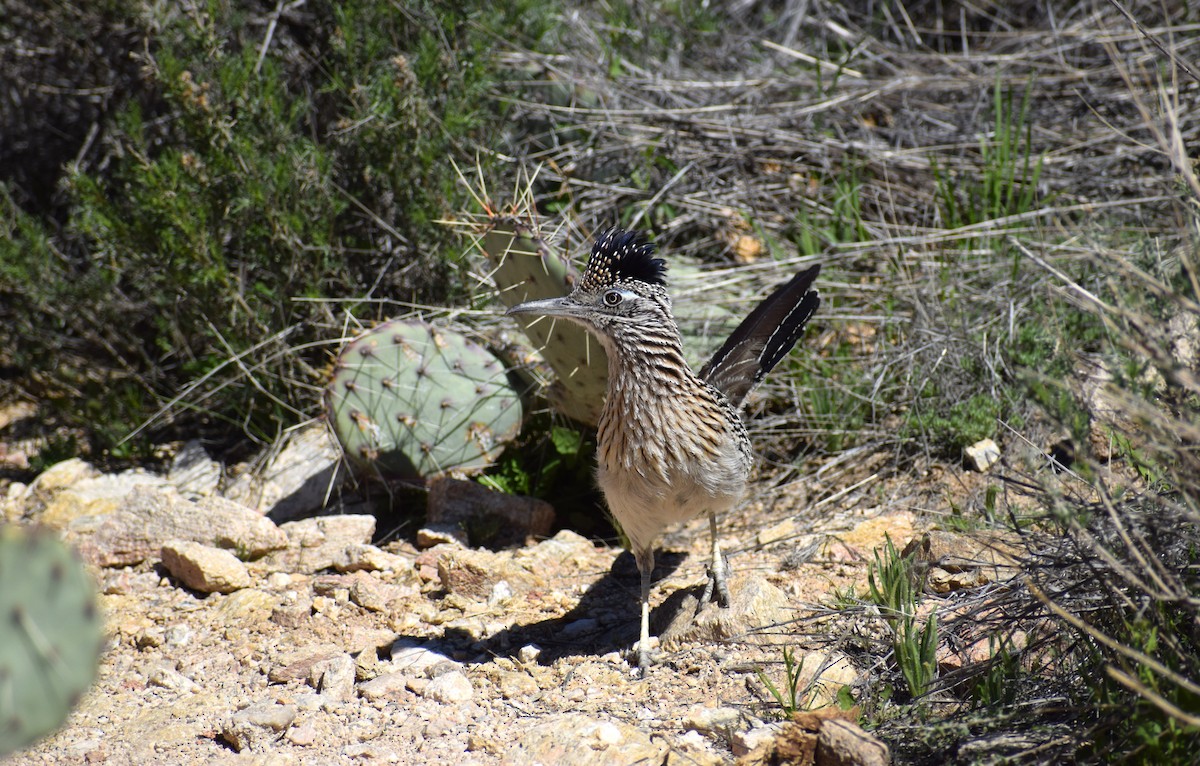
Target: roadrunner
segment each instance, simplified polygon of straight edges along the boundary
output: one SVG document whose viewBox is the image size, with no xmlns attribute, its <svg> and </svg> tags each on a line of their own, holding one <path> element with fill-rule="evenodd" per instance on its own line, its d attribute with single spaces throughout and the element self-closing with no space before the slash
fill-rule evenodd
<svg viewBox="0 0 1200 766">
<path fill-rule="evenodd" d="M 728 607 L 727 565 L 718 543 L 716 518 L 741 500 L 753 464 L 752 447 L 739 412 L 746 395 L 791 350 L 819 303 L 818 291 L 810 289 L 820 269 L 813 266 L 779 287 L 746 318 L 697 375 L 688 367 L 666 287 L 666 261 L 653 257 L 654 247 L 638 234 L 613 228 L 599 235 L 582 278 L 567 297 L 526 302 L 508 309 L 508 314 L 529 313 L 569 319 L 584 326 L 599 339 L 608 354 L 608 393 L 598 424 L 598 482 L 611 511 L 630 542 L 640 576 L 641 621 L 637 663 L 643 676 L 649 665 L 649 600 L 655 541 L 668 525 L 708 513 L 711 538 L 711 565 L 702 604 L 715 596 L 720 606 Z"/>
</svg>

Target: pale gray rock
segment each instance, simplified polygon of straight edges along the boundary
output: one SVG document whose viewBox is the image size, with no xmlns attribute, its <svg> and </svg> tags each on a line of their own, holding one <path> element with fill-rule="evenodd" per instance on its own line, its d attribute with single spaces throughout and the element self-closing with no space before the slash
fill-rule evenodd
<svg viewBox="0 0 1200 766">
<path fill-rule="evenodd" d="M 255 465 L 240 475 L 225 492 L 226 496 L 243 503 L 281 523 L 324 508 L 331 489 L 339 484 L 343 475 L 342 452 L 322 422 L 288 433 L 280 443 L 271 446 L 255 461 Z"/>
<path fill-rule="evenodd" d="M 670 745 L 661 739 L 654 739 L 633 726 L 617 721 L 604 721 L 580 714 L 570 713 L 531 720 L 527 726 L 513 726 L 511 739 L 503 757 L 504 762 L 532 764 L 536 763 L 560 766 L 622 766 L 635 763 L 663 763 Z"/>
<path fill-rule="evenodd" d="M 343 653 L 336 656 L 317 662 L 312 666 L 309 679 L 312 686 L 325 698 L 332 701 L 343 701 L 349 699 L 353 696 L 355 676 L 355 662 L 348 654 Z"/>
<path fill-rule="evenodd" d="M 289 727 L 296 717 L 297 709 L 295 705 L 283 705 L 272 702 L 260 702 L 252 705 L 236 713 L 222 725 L 220 734 L 221 738 L 239 752 L 247 750 L 260 750 L 273 742 Z"/>
<path fill-rule="evenodd" d="M 967 447 L 963 451 L 964 464 L 969 468 L 978 472 L 986 472 L 993 465 L 1000 460 L 1001 452 L 995 441 L 989 438 L 985 438 Z"/>
<path fill-rule="evenodd" d="M 121 566 L 137 564 L 144 560 L 158 558 L 164 544 L 172 540 L 190 541 L 233 551 L 248 559 L 256 558 L 268 552 L 284 548 L 288 543 L 288 536 L 272 522 L 242 505 L 217 497 L 203 498 L 195 502 L 185 499 L 173 489 L 137 486 L 127 496 L 119 509 L 107 515 L 87 534 L 73 525 L 68 530 L 67 539 L 76 544 L 85 559 L 98 566 Z"/>
<path fill-rule="evenodd" d="M 370 701 L 394 697 L 402 698 L 411 694 L 407 687 L 411 677 L 407 672 L 394 671 L 380 674 L 368 681 L 361 683 L 358 687 L 358 692 L 363 699 Z"/>
<path fill-rule="evenodd" d="M 375 517 L 367 515 L 338 515 L 318 517 L 286 523 L 280 526 L 290 542 L 286 548 L 272 553 L 263 560 L 268 570 L 305 574 L 311 574 L 334 567 L 349 560 L 347 550 L 370 543 L 375 530 Z"/>
<path fill-rule="evenodd" d="M 743 730 L 755 725 L 761 725 L 761 721 L 752 718 L 740 709 L 727 706 L 711 707 L 707 705 L 698 705 L 688 710 L 683 721 L 684 728 L 710 735 L 727 736 L 737 731 Z"/>
<path fill-rule="evenodd" d="M 453 670 L 434 677 L 425 688 L 422 696 L 444 704 L 456 704 L 471 700 L 474 695 L 474 689 L 469 679 L 462 671 Z"/>
<path fill-rule="evenodd" d="M 274 683 L 285 683 L 292 680 L 311 679 L 314 666 L 346 653 L 341 647 L 334 644 L 315 644 L 286 651 L 272 662 L 267 678 Z"/>
<path fill-rule="evenodd" d="M 174 457 L 166 478 L 183 496 L 191 499 L 213 495 L 217 491 L 222 475 L 222 467 L 220 463 L 211 459 L 200 440 L 189 440 L 180 449 Z"/>
<path fill-rule="evenodd" d="M 461 667 L 447 656 L 423 647 L 408 645 L 398 641 L 391 649 L 391 666 L 413 677 L 427 675 L 431 669 L 445 663 L 453 664 L 457 668 Z"/>
<path fill-rule="evenodd" d="M 731 750 L 736 757 L 743 757 L 760 747 L 769 743 L 778 737 L 783 727 L 782 723 L 774 722 L 759 725 L 745 731 L 740 731 L 733 734 L 730 740 Z"/>
<path fill-rule="evenodd" d="M 769 642 L 773 639 L 771 632 L 759 635 L 762 628 L 782 624 L 793 617 L 787 594 L 761 577 L 735 575 L 730 585 L 731 603 L 729 608 L 720 608 L 714 603 L 707 604 L 697 615 L 696 608 L 698 600 L 693 593 L 680 598 L 667 626 L 659 633 L 662 646 L 669 649 L 685 642 L 717 642 L 734 638 L 741 640 Z"/>
<path fill-rule="evenodd" d="M 828 720 L 821 726 L 818 735 L 815 766 L 887 766 L 891 763 L 889 747 L 876 737 L 866 732 L 853 722 L 842 720 Z"/>
</svg>

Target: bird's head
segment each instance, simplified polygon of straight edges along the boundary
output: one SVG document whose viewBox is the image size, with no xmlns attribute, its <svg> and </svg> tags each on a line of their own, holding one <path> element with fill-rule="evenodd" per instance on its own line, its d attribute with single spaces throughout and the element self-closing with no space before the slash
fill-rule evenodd
<svg viewBox="0 0 1200 766">
<path fill-rule="evenodd" d="M 646 322 L 670 320 L 670 302 L 665 285 L 666 263 L 663 259 L 654 257 L 654 245 L 645 240 L 640 233 L 611 228 L 601 234 L 593 244 L 591 256 L 583 274 L 570 294 L 565 297 L 531 301 L 508 308 L 507 314 L 537 314 L 570 319 L 591 328 L 602 336 L 615 337 L 625 328 Z"/>
</svg>

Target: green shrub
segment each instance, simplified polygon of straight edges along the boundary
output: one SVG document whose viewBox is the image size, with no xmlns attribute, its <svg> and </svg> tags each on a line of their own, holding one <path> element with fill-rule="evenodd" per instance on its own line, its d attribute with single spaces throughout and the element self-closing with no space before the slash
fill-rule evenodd
<svg viewBox="0 0 1200 766">
<path fill-rule="evenodd" d="M 377 0 L 305 6 L 302 14 L 283 14 L 266 38 L 262 21 L 271 11 L 216 0 L 189 9 L 147 4 L 120 11 L 144 36 L 137 43 L 147 95 L 129 94 L 105 121 L 95 157 L 70 168 L 65 179 L 66 203 L 61 230 L 19 209 L 9 194 L 1 198 L 8 229 L 0 231 L 0 296 L 11 302 L 14 321 L 0 329 L 5 364 L 16 369 L 21 386 L 47 402 L 47 420 L 85 430 L 95 448 L 109 449 L 170 401 L 169 416 L 228 435 L 234 426 L 262 439 L 309 413 L 316 399 L 310 392 L 326 359 L 319 346 L 341 327 L 330 300 L 375 319 L 385 311 L 363 297 L 443 304 L 463 292 L 451 257 L 462 249 L 453 232 L 435 223 L 464 204 L 450 159 L 475 155 L 477 142 L 494 148 L 503 135 L 503 103 L 490 95 L 500 74 L 493 51 L 498 30 L 521 29 L 534 43 L 548 28 L 552 4 L 420 3 L 403 7 Z"/>
</svg>

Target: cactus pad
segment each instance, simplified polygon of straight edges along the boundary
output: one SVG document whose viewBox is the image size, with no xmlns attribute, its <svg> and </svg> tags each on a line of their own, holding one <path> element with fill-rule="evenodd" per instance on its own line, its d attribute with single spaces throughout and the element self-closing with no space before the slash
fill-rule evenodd
<svg viewBox="0 0 1200 766">
<path fill-rule="evenodd" d="M 91 579 L 69 549 L 48 533 L 22 533 L 14 527 L 0 530 L 0 756 L 27 745 L 60 726 L 75 703 L 89 687 L 95 675 L 103 642 L 102 619 L 98 613 Z"/>
<path fill-rule="evenodd" d="M 607 361 L 603 348 L 584 328 L 566 320 L 523 316 L 514 318 L 558 378 L 549 393 L 557 409 L 569 417 L 593 426 L 597 421 L 607 389 Z M 491 273 L 501 301 L 510 307 L 526 301 L 569 294 L 575 274 L 568 264 L 539 236 L 532 225 L 512 216 L 497 216 L 489 221 L 480 241 L 480 248 L 491 263 Z"/>
<path fill-rule="evenodd" d="M 366 332 L 347 344 L 339 355 L 325 397 L 326 417 L 352 465 L 388 477 L 423 479 L 451 470 L 469 471 L 487 468 L 521 424 L 520 399 L 509 385 L 504 370 L 493 354 L 459 333 L 414 320 L 391 320 Z"/>
</svg>

